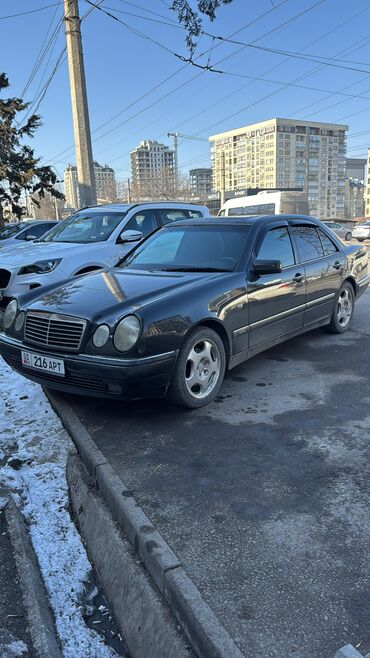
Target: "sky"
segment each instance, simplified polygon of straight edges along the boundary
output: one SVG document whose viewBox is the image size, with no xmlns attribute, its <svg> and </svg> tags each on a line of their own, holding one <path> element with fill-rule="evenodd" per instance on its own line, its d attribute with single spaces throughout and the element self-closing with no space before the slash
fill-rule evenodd
<svg viewBox="0 0 370 658">
<path fill-rule="evenodd" d="M 178 132 L 188 137 L 179 138 L 179 165 L 185 174 L 190 168 L 210 166 L 209 135 L 278 116 L 348 124 L 348 157 L 365 157 L 370 143 L 370 0 L 235 0 L 218 10 L 215 22 L 204 20 L 203 31 L 213 36 L 201 35 L 194 56 L 195 62 L 215 69 L 223 73 L 203 70 L 181 60 L 177 55 L 188 57 L 184 29 L 177 23 L 175 13 L 169 9 L 170 0 L 103 0 L 100 7 L 120 19 L 120 23 L 84 0 L 79 0 L 80 15 L 88 14 L 81 23 L 94 159 L 115 169 L 118 181 L 130 176 L 130 151 L 145 139 L 156 139 L 171 146 L 172 142 L 166 132 Z M 0 4 L 0 67 L 8 76 L 11 86 L 8 95 L 24 97 L 42 117 L 42 125 L 31 142 L 43 164 L 53 165 L 61 178 L 66 164 L 75 162 L 67 60 L 63 49 L 65 45 L 64 26 L 62 22 L 63 3 L 56 0 L 2 0 Z M 34 71 L 40 53 L 51 38 L 50 47 L 40 66 Z M 43 88 L 56 66 L 56 71 L 43 96 Z M 30 14 L 8 18 L 12 14 L 40 9 Z M 222 41 L 217 36 L 235 39 L 239 44 Z"/>
</svg>

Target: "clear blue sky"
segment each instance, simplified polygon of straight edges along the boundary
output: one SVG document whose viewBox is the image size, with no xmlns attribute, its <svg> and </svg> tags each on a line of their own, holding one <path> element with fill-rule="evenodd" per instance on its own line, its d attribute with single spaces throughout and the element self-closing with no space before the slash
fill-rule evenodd
<svg viewBox="0 0 370 658">
<path fill-rule="evenodd" d="M 170 144 L 165 132 L 176 131 L 206 139 L 212 134 L 276 116 L 345 123 L 349 125 L 348 155 L 364 158 L 370 139 L 370 1 L 320 0 L 235 0 L 220 10 L 214 23 L 205 22 L 204 29 L 212 34 L 228 36 L 240 29 L 234 38 L 243 42 L 323 58 L 332 58 L 338 65 L 366 70 L 362 72 L 328 66 L 227 43 L 220 44 L 203 35 L 195 54 L 201 54 L 212 46 L 213 50 L 197 61 L 211 64 L 235 75 L 217 74 L 186 66 L 173 55 L 151 41 L 142 38 L 95 8 L 82 23 L 83 40 L 94 158 L 115 168 L 119 179 L 129 176 L 129 151 L 143 139 L 155 138 Z M 19 95 L 27 83 L 49 28 L 49 39 L 62 14 L 62 3 L 39 12 L 0 21 L 0 62 L 11 83 L 11 95 Z M 65 60 L 56 73 L 38 110 L 44 122 L 33 141 L 37 154 L 62 172 L 67 162 L 74 162 L 73 148 L 61 155 L 73 142 L 67 63 Z M 186 56 L 184 31 L 174 23 L 175 14 L 168 9 L 169 0 L 105 0 L 101 6 L 172 51 Z M 184 171 L 197 166 L 210 166 L 208 141 L 185 140 L 179 144 L 179 162 Z M 59 32 L 49 60 L 49 52 L 24 97 L 31 102 L 48 78 L 65 44 L 63 27 Z M 58 0 L 1 0 L 0 17 L 49 5 Z M 80 0 L 80 15 L 85 13 L 92 7 L 84 0 Z M 306 9 L 312 9 L 279 29 L 274 29 Z M 335 90 L 350 95 L 368 97 L 363 99 L 331 94 Z M 321 90 L 306 89 L 289 85 L 296 84 Z M 265 78 L 261 81 L 237 76 Z M 156 90 L 138 99 L 158 85 Z M 106 127 L 95 130 L 108 121 Z M 280 86 L 272 81 L 287 83 Z"/>
</svg>

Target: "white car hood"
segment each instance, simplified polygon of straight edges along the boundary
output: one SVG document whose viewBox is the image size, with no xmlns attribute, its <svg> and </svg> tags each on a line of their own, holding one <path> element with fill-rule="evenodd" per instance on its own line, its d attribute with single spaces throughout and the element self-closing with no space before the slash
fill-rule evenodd
<svg viewBox="0 0 370 658">
<path fill-rule="evenodd" d="M 71 255 L 75 252 L 79 254 L 87 253 L 91 254 L 97 251 L 101 252 L 102 246 L 108 244 L 104 242 L 84 244 L 80 243 L 44 242 L 22 245 L 21 247 L 4 249 L 0 251 L 0 267 L 15 267 L 35 263 L 36 261 L 67 257 Z"/>
</svg>

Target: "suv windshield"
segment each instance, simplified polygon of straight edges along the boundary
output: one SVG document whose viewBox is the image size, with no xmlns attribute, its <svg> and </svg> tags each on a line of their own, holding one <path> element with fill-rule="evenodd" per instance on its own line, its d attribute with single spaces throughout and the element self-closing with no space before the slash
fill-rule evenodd
<svg viewBox="0 0 370 658">
<path fill-rule="evenodd" d="M 121 262 L 120 267 L 124 268 L 166 271 L 233 271 L 237 264 L 246 244 L 249 229 L 249 225 L 229 226 L 207 226 L 199 225 L 164 228 L 148 239 Z"/>
<path fill-rule="evenodd" d="M 31 223 L 21 222 L 21 223 L 9 225 L 4 227 L 0 230 L 0 240 L 3 240 L 14 236 L 27 226 L 31 226 L 32 224 Z"/>
<path fill-rule="evenodd" d="M 90 243 L 101 242 L 107 240 L 111 234 L 121 221 L 126 213 L 94 211 L 85 210 L 73 215 L 59 224 L 39 241 L 44 242 Z"/>
</svg>

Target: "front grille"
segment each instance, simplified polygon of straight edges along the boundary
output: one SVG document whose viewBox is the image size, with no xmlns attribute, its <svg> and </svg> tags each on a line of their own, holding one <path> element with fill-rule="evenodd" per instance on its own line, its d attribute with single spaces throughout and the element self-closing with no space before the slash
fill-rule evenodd
<svg viewBox="0 0 370 658">
<path fill-rule="evenodd" d="M 78 351 L 80 347 L 86 325 L 86 321 L 78 318 L 72 318 L 68 316 L 41 312 L 28 312 L 26 316 L 25 331 L 24 337 L 26 341 L 42 346 L 46 346 L 67 351 Z"/>
<path fill-rule="evenodd" d="M 5 269 L 0 269 L 0 289 L 4 289 L 8 286 L 11 276 L 11 272 Z"/>
</svg>

